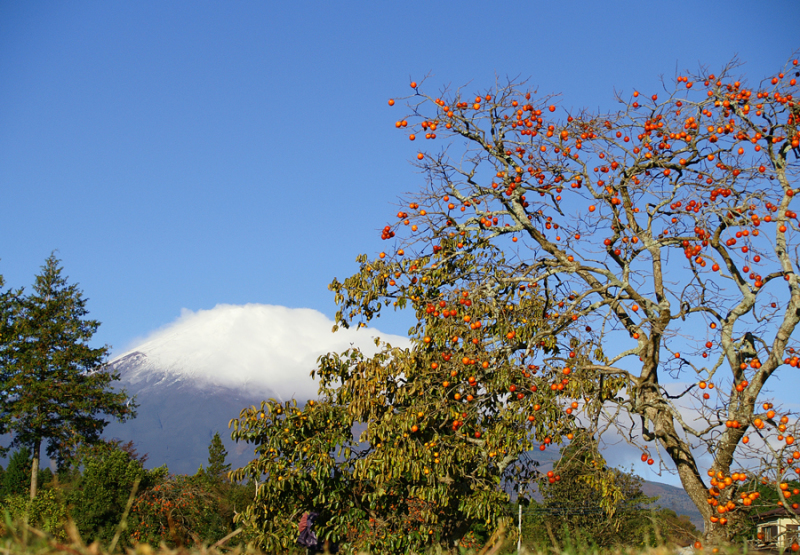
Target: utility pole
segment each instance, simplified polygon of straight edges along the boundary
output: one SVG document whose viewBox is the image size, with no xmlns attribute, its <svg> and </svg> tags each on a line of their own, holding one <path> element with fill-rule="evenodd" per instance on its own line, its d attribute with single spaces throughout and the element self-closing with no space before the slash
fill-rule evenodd
<svg viewBox="0 0 800 555">
<path fill-rule="evenodd" d="M 522 494 L 521 484 L 518 493 L 518 532 L 517 553 L 519 554 L 521 549 L 522 527 L 522 504 L 521 502 L 522 498 L 521 494 Z"/>
</svg>

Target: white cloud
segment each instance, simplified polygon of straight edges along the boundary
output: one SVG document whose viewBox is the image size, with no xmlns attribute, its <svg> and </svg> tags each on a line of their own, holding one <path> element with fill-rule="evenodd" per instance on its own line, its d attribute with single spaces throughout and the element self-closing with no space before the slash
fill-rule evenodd
<svg viewBox="0 0 800 555">
<path fill-rule="evenodd" d="M 148 366 L 193 379 L 228 387 L 242 387 L 271 392 L 282 398 L 306 399 L 316 397 L 317 385 L 309 376 L 319 356 L 329 352 L 341 352 L 354 345 L 369 354 L 377 351 L 373 338 L 379 337 L 395 346 L 408 346 L 408 338 L 382 333 L 373 328 L 349 329 L 332 333 L 333 321 L 317 310 L 258 304 L 236 305 L 219 304 L 214 309 L 193 311 L 184 309 L 177 320 L 136 342 L 117 359 L 136 351 L 147 354 Z"/>
</svg>

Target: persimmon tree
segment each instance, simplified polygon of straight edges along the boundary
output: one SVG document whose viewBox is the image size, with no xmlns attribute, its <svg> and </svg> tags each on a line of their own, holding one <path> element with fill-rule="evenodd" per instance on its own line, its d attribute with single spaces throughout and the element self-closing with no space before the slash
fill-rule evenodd
<svg viewBox="0 0 800 555">
<path fill-rule="evenodd" d="M 373 318 L 383 301 L 429 308 L 414 333 L 432 337 L 457 320 L 438 308 L 437 288 L 421 291 L 419 284 L 442 270 L 454 286 L 487 299 L 480 307 L 505 304 L 501 297 L 532 300 L 528 321 L 499 326 L 501 313 L 457 310 L 483 325 L 481 344 L 491 374 L 497 356 L 516 354 L 518 372 L 530 370 L 533 380 L 520 386 L 527 394 L 543 375 L 555 385 L 566 372 L 570 382 L 556 392 L 566 410 L 576 410 L 580 424 L 600 434 L 612 428 L 643 449 L 643 460 L 672 468 L 703 515 L 708 538 L 725 539 L 728 524 L 746 509 L 737 487 L 759 463 L 745 454 L 751 436 L 785 451 L 775 472 L 785 473 L 794 462 L 794 436 L 784 434 L 793 417 L 774 409 L 764 390 L 770 379 L 798 365 L 796 328 L 800 318 L 800 284 L 798 280 L 798 225 L 793 203 L 797 193 L 800 109 L 797 104 L 797 59 L 775 75 L 752 85 L 733 75 L 733 64 L 716 73 L 678 75 L 658 92 L 618 94 L 619 110 L 605 114 L 559 108 L 555 97 L 539 96 L 521 84 L 512 84 L 470 95 L 460 90 L 429 96 L 414 82 L 406 113 L 395 124 L 414 141 L 450 138 L 447 149 L 436 149 L 433 142 L 418 150 L 417 163 L 428 183 L 381 233 L 394 244 L 387 256 L 364 264 L 359 275 L 333 285 L 342 306 L 340 325 Z M 482 272 L 462 271 L 452 263 L 476 255 L 488 256 Z M 442 375 L 466 370 L 458 358 L 441 364 Z M 707 477 L 699 468 L 698 456 L 713 460 Z"/>
<path fill-rule="evenodd" d="M 321 534 L 333 541 L 397 552 L 459 541 L 474 525 L 502 526 L 508 485 L 524 490 L 540 476 L 525 455 L 583 434 L 615 433 L 643 450 L 642 461 L 674 470 L 703 515 L 709 539 L 725 540 L 752 499 L 739 487 L 763 476 L 763 460 L 744 451 L 755 446 L 768 457 L 776 489 L 794 466 L 793 416 L 772 407 L 764 386 L 783 369 L 797 366 L 795 330 L 800 319 L 796 212 L 792 211 L 798 167 L 797 62 L 759 84 L 734 78 L 732 65 L 715 74 L 678 75 L 657 92 L 618 95 L 619 110 L 607 113 L 559 108 L 556 96 L 541 96 L 520 82 L 481 91 L 444 90 L 434 97 L 415 82 L 395 127 L 414 141 L 417 165 L 427 183 L 410 197 L 380 235 L 392 245 L 377 257 L 358 256 L 359 272 L 330 286 L 338 305 L 337 326 L 365 326 L 387 308 L 414 312 L 409 347 L 384 346 L 371 358 L 356 350 L 326 355 L 319 360 L 320 400 L 303 406 L 271 400 L 247 409 L 231 422 L 234 439 L 255 443 L 257 459 L 232 476 L 258 480 L 254 501 L 240 517 L 268 550 L 294 541 L 296 520 L 306 510 L 322 510 Z M 701 471 L 700 456 L 713 461 L 708 475 Z M 791 509 L 791 490 L 781 501 Z"/>
<path fill-rule="evenodd" d="M 391 264 L 360 258 L 364 275 L 401 271 L 413 273 L 438 262 L 439 268 L 418 281 L 413 303 L 421 322 L 409 349 L 384 345 L 379 353 L 369 358 L 357 349 L 326 355 L 319 360 L 320 399 L 299 407 L 296 401 L 266 401 L 259 407 L 246 408 L 232 423 L 234 439 L 255 443 L 257 459 L 232 474 L 235 480 L 250 478 L 259 482 L 254 501 L 239 517 L 240 524 L 249 523 L 258 542 L 267 550 L 287 548 L 296 536 L 297 521 L 304 511 L 320 511 L 320 536 L 355 549 L 370 548 L 384 552 L 406 553 L 434 543 L 451 546 L 478 529 L 499 527 L 507 516 L 506 482 L 532 482 L 539 476 L 531 460 L 524 457 L 540 440 L 542 447 L 571 434 L 573 424 L 556 401 L 558 389 L 568 384 L 567 373 L 556 382 L 534 375 L 534 369 L 519 365 L 519 350 L 495 348 L 495 336 L 533 335 L 542 301 L 528 296 L 518 297 L 516 288 L 485 295 L 480 288 L 452 276 L 490 272 L 503 255 L 487 244 L 459 257 L 461 239 L 443 237 L 441 246 L 433 256 Z M 389 278 L 361 281 L 365 298 L 385 299 Z"/>
</svg>

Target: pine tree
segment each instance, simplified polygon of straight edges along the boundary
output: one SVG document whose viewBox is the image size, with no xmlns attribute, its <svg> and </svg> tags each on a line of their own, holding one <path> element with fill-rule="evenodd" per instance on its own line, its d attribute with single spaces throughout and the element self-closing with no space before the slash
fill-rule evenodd
<svg viewBox="0 0 800 555">
<path fill-rule="evenodd" d="M 110 384 L 120 376 L 103 368 L 108 347 L 92 348 L 88 343 L 98 328 L 100 322 L 87 319 L 86 300 L 77 285 L 68 283 L 57 258 L 51 254 L 36 277 L 32 294 L 25 296 L 19 292 L 4 295 L 0 317 L 3 335 L 0 345 L 0 433 L 13 432 L 13 439 L 9 448 L 0 448 L 0 455 L 17 446 L 29 446 L 33 456 L 30 484 L 31 499 L 36 496 L 41 448 L 46 441 L 48 456 L 56 459 L 60 467 L 68 460 L 80 443 L 97 443 L 107 422 L 103 417 L 110 416 L 122 421 L 135 416 L 135 406 L 123 391 L 115 393 Z"/>
<path fill-rule="evenodd" d="M 209 448 L 208 466 L 205 473 L 215 480 L 223 481 L 227 478 L 227 474 L 231 467 L 230 463 L 226 463 L 227 452 L 221 440 L 220 433 L 216 432 L 211 441 Z"/>
<path fill-rule="evenodd" d="M 28 488 L 28 481 L 30 476 L 31 464 L 31 453 L 29 449 L 23 446 L 11 455 L 7 468 L 0 483 L 0 498 L 7 498 L 8 496 L 24 494 Z"/>
<path fill-rule="evenodd" d="M 15 291 L 11 290 L 5 291 L 0 290 L 0 371 L 9 366 L 14 350 L 11 346 L 11 342 L 15 335 L 13 327 L 14 327 L 15 315 L 18 311 L 19 307 L 19 300 L 22 290 Z M 5 390 L 0 390 L 0 404 L 7 394 Z M 0 434 L 7 433 L 2 421 L 0 420 Z M 0 274 L 0 288 L 4 287 L 4 278 Z M 5 453 L 0 450 L 0 454 Z"/>
<path fill-rule="evenodd" d="M 553 476 L 544 477 L 540 486 L 542 501 L 539 510 L 545 527 L 549 526 L 552 534 L 560 541 L 568 537 L 572 540 L 607 547 L 617 543 L 639 544 L 648 532 L 653 536 L 649 515 L 640 510 L 654 500 L 645 496 L 641 490 L 643 480 L 638 476 L 608 466 L 600 453 L 597 440 L 579 432 L 572 441 L 561 449 L 560 459 L 553 467 Z"/>
</svg>

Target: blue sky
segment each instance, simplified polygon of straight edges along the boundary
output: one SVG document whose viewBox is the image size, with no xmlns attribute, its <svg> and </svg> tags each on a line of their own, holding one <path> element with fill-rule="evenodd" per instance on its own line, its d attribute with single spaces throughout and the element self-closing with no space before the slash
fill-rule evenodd
<svg viewBox="0 0 800 555">
<path fill-rule="evenodd" d="M 219 303 L 260 303 L 313 308 L 332 316 L 335 308 L 326 284 L 354 272 L 356 254 L 383 250 L 378 231 L 392 216 L 397 195 L 420 188 L 421 178 L 408 162 L 416 151 L 394 127 L 395 116 L 386 99 L 408 93 L 408 82 L 431 73 L 429 91 L 446 84 L 489 87 L 496 77 L 528 76 L 541 92 L 562 92 L 564 106 L 611 107 L 614 89 L 655 88 L 659 76 L 704 64 L 716 69 L 737 54 L 748 74 L 758 79 L 782 66 L 795 49 L 800 8 L 798 2 L 775 0 L 768 11 L 750 2 L 728 2 L 724 9 L 696 2 L 646 3 L 636 2 L 572 3 L 521 2 L 492 6 L 484 2 L 2 2 L 0 10 L 0 271 L 10 286 L 29 285 L 48 253 L 57 248 L 67 274 L 86 291 L 92 316 L 103 322 L 96 339 L 119 352 L 134 339 L 179 317 L 181 309 L 208 309 Z M 397 320 L 383 325 L 398 333 L 407 327 Z"/>
<path fill-rule="evenodd" d="M 409 161 L 417 151 L 394 127 L 396 114 L 386 100 L 409 93 L 408 83 L 430 74 L 428 90 L 467 84 L 479 91 L 506 77 L 528 77 L 541 93 L 563 93 L 562 107 L 612 108 L 614 91 L 655 90 L 659 78 L 705 65 L 715 71 L 736 56 L 754 81 L 779 70 L 796 49 L 800 5 L 794 0 L 773 0 L 767 5 L 737 0 L 722 4 L 710 2 L 337 2 L 1 2 L 0 11 L 0 271 L 9 286 L 29 286 L 44 259 L 56 248 L 69 277 L 86 291 L 91 316 L 103 322 L 95 339 L 120 353 L 134 341 L 179 318 L 182 310 L 208 310 L 219 304 L 260 303 L 318 310 L 331 317 L 336 310 L 326 284 L 356 271 L 355 255 L 385 250 L 379 231 L 392 218 L 398 196 L 423 184 Z M 386 331 L 401 334 L 408 328 L 400 317 L 379 324 Z"/>
</svg>

